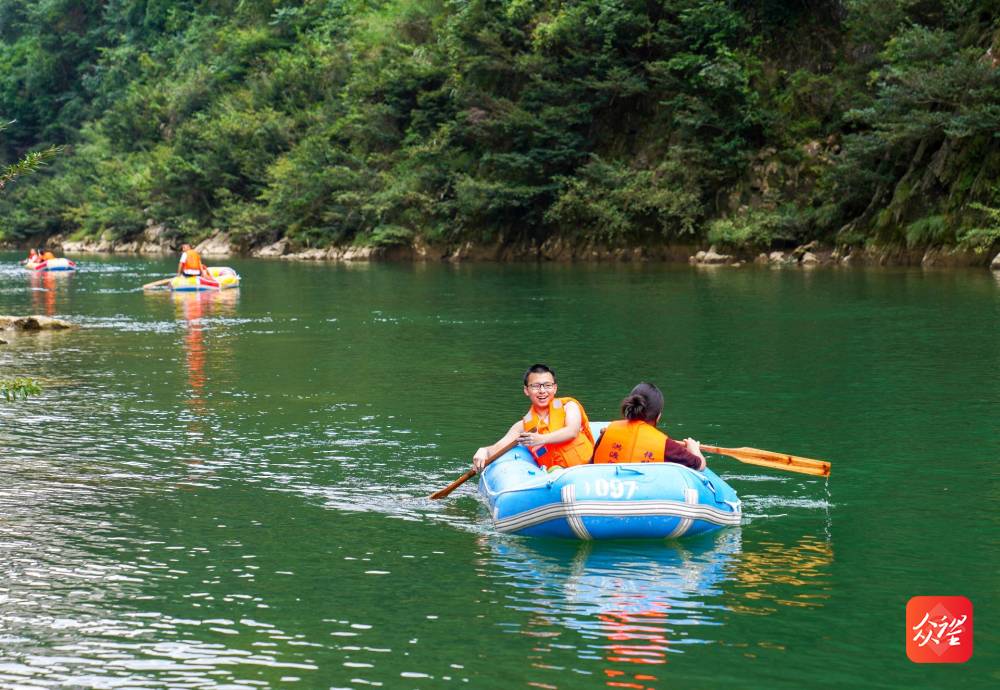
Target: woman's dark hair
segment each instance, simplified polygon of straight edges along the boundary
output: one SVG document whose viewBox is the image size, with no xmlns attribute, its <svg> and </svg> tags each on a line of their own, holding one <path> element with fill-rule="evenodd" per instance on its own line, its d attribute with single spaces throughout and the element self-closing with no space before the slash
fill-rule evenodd
<svg viewBox="0 0 1000 690">
<path fill-rule="evenodd" d="M 621 410 L 625 419 L 632 420 L 640 420 L 655 424 L 663 409 L 664 399 L 662 392 L 652 383 L 642 382 L 633 388 L 629 395 L 622 401 Z"/>
<path fill-rule="evenodd" d="M 553 381 L 556 381 L 556 375 L 554 371 L 544 364 L 536 363 L 527 369 L 523 378 L 524 386 L 528 386 L 528 377 L 532 374 L 550 373 L 553 377 Z"/>
</svg>

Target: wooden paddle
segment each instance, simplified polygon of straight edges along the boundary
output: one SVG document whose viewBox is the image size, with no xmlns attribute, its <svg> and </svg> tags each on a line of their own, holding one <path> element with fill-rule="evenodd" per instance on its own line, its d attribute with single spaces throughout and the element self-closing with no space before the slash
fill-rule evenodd
<svg viewBox="0 0 1000 690">
<path fill-rule="evenodd" d="M 172 276 L 167 278 L 151 282 L 144 285 L 142 287 L 143 290 L 155 288 L 166 284 L 173 280 L 174 276 Z"/>
<path fill-rule="evenodd" d="M 477 474 L 476 469 L 470 469 L 453 482 L 444 488 L 430 495 L 429 498 L 435 500 L 443 498 L 447 496 L 468 480 Z M 515 439 L 502 447 L 487 458 L 483 465 L 483 469 L 488 465 L 518 445 L 519 441 Z M 533 433 L 537 427 L 533 427 L 521 433 Z"/>
<path fill-rule="evenodd" d="M 757 465 L 817 476 L 829 477 L 831 468 L 830 462 L 748 447 L 732 448 L 724 448 L 701 444 L 700 448 L 704 451 L 728 456 L 745 463 Z"/>
</svg>

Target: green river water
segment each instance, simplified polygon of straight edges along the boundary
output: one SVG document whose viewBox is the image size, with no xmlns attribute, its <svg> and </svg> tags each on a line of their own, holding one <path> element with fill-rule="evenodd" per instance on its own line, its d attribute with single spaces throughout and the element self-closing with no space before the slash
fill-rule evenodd
<svg viewBox="0 0 1000 690">
<path fill-rule="evenodd" d="M 136 287 L 171 272 L 177 259 L 82 257 L 77 274 L 29 275 L 8 252 L 0 256 L 0 313 L 57 315 L 81 325 L 70 333 L 0 334 L 0 377 L 34 375 L 45 392 L 25 402 L 0 403 L 0 688 L 614 688 L 997 687 L 1000 683 L 997 640 L 1000 282 L 987 271 L 741 268 L 714 270 L 644 265 L 323 265 L 232 259 L 243 280 L 241 290 L 207 295 L 144 294 Z M 425 498 L 465 471 L 476 447 L 496 440 L 526 407 L 520 372 L 538 360 L 557 370 L 561 393 L 581 399 L 593 420 L 611 419 L 632 384 L 648 378 L 668 396 L 661 429 L 721 446 L 751 446 L 831 460 L 830 481 L 710 457 L 710 465 L 737 490 L 744 504 L 744 523 L 703 538 L 670 542 L 568 543 L 497 535 L 471 481 L 443 502 Z M 974 657 L 965 664 L 914 664 L 905 656 L 905 606 L 914 595 L 963 595 L 974 604 Z"/>
</svg>

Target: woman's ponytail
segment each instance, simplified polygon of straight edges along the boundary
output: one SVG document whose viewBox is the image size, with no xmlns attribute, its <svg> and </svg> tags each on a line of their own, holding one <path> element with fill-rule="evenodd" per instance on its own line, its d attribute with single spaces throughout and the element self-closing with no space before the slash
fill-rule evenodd
<svg viewBox="0 0 1000 690">
<path fill-rule="evenodd" d="M 664 401 L 663 394 L 654 384 L 643 382 L 633 388 L 629 395 L 622 401 L 621 410 L 624 418 L 631 421 L 639 420 L 654 424 L 662 412 Z"/>
</svg>

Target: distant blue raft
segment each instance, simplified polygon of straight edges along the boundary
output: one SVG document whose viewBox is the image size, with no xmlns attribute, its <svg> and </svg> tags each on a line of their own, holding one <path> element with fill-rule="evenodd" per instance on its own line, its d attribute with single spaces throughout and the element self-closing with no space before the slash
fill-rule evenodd
<svg viewBox="0 0 1000 690">
<path fill-rule="evenodd" d="M 517 446 L 488 466 L 480 476 L 479 491 L 487 501 L 496 529 L 501 532 L 523 535 L 587 540 L 644 538 L 648 539 L 671 538 L 708 532 L 727 525 L 739 525 L 741 521 L 741 504 L 734 490 L 711 470 L 699 472 L 675 463 L 644 463 L 584 465 L 547 472 L 537 466 L 527 449 Z M 595 436 L 602 424 L 593 424 Z"/>
</svg>

